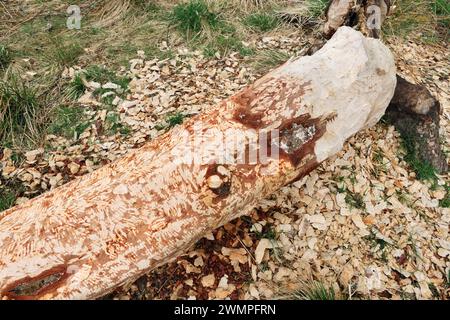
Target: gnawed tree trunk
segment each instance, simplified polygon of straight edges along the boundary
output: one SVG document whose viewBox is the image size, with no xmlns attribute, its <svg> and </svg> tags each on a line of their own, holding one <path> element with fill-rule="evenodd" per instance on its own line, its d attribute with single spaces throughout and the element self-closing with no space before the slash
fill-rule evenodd
<svg viewBox="0 0 450 320">
<path fill-rule="evenodd" d="M 341 149 L 346 140 L 357 132 L 378 122 L 393 96 L 396 83 L 394 60 L 389 50 L 378 40 L 366 38 L 360 33 L 344 26 L 316 55 L 288 62 L 222 103 L 210 112 L 193 118 L 116 162 L 0 214 L 0 296 L 16 299 L 92 299 L 106 294 L 122 284 L 132 281 L 183 253 L 206 233 L 241 215 L 247 214 L 263 199 L 281 187 L 307 174 L 321 162 Z M 252 162 L 248 154 L 257 149 L 270 149 L 269 158 Z M 230 139 L 243 153 L 223 144 L 223 134 Z M 192 163 L 191 155 L 198 158 Z"/>
<path fill-rule="evenodd" d="M 398 83 L 393 101 L 389 106 L 386 112 L 387 116 L 395 127 L 412 146 L 419 161 L 429 164 L 439 173 L 444 173 L 448 171 L 448 165 L 446 157 L 441 148 L 439 133 L 439 116 L 441 112 L 440 104 L 431 94 L 425 86 L 410 83 L 398 74 Z M 390 12 L 391 0 L 331 0 L 326 10 L 326 20 L 323 30 L 325 37 L 331 37 L 340 26 L 350 26 L 359 30 L 368 37 L 380 38 L 382 24 Z"/>
</svg>

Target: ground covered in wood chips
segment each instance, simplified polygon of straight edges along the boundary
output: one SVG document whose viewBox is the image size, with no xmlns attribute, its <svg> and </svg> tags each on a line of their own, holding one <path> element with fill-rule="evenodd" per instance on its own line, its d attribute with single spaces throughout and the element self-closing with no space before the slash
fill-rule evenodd
<svg viewBox="0 0 450 320">
<path fill-rule="evenodd" d="M 250 215 L 235 220 L 216 230 L 197 243 L 192 250 L 168 265 L 159 268 L 135 282 L 117 290 L 105 299 L 366 299 L 450 299 L 449 175 L 439 176 L 433 181 L 419 181 L 404 159 L 404 152 L 399 135 L 393 128 L 383 121 L 373 128 L 360 133 L 349 141 L 338 155 L 328 160 L 304 179 L 286 187 L 262 202 Z M 76 115 L 81 127 L 68 135 L 47 134 L 45 147 L 28 152 L 19 166 L 10 149 L 4 149 L 1 156 L 2 181 L 17 184 L 23 191 L 19 203 L 112 161 L 181 123 L 186 118 L 208 109 L 255 80 L 259 75 L 247 60 L 237 53 L 211 57 L 186 49 L 170 48 L 162 41 L 158 49 L 172 52 L 166 59 L 147 59 L 143 51 L 138 51 L 129 68 L 122 68 L 116 78 L 130 78 L 129 92 L 113 81 L 86 80 L 87 91 L 79 97 L 78 103 L 83 109 L 83 115 Z M 387 41 L 396 57 L 399 72 L 411 81 L 425 84 L 442 104 L 441 126 L 444 150 L 449 150 L 450 125 L 449 50 L 437 44 L 427 45 L 392 37 Z M 302 48 L 296 34 L 279 37 L 258 37 L 255 47 L 274 50 L 287 56 L 298 54 Z M 63 76 L 73 80 L 81 70 L 67 67 Z"/>
</svg>

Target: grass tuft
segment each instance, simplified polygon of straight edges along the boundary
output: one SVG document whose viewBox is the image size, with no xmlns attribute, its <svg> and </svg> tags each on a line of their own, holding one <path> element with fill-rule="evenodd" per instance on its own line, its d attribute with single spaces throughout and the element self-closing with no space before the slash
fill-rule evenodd
<svg viewBox="0 0 450 320">
<path fill-rule="evenodd" d="M 53 121 L 49 126 L 48 131 L 49 133 L 65 137 L 69 139 L 74 137 L 78 137 L 90 126 L 90 122 L 84 120 L 83 112 L 80 108 L 72 106 L 67 106 L 63 105 L 56 109 L 52 117 Z"/>
<path fill-rule="evenodd" d="M 282 51 L 276 50 L 265 50 L 258 53 L 253 64 L 256 71 L 261 72 L 267 72 L 272 69 L 279 66 L 289 60 L 290 56 L 288 53 Z"/>
<path fill-rule="evenodd" d="M 123 135 L 127 135 L 130 134 L 131 130 L 128 126 L 121 123 L 119 114 L 114 112 L 109 112 L 106 118 L 107 128 L 108 126 L 107 130 L 109 134 L 114 134 L 119 133 Z"/>
<path fill-rule="evenodd" d="M 244 24 L 258 31 L 265 32 L 267 32 L 274 29 L 275 28 L 279 25 L 279 21 L 277 17 L 266 13 L 256 13 L 248 15 L 244 21 Z"/>
<path fill-rule="evenodd" d="M 5 188 L 0 188 L 0 212 L 1 212 L 12 207 L 15 202 L 16 198 L 16 197 L 13 191 Z"/>
<path fill-rule="evenodd" d="M 79 72 L 78 74 L 75 75 L 73 80 L 69 83 L 68 92 L 68 96 L 73 99 L 75 99 L 75 100 L 79 98 L 85 93 L 86 89 L 82 76 Z"/>
<path fill-rule="evenodd" d="M 185 116 L 181 113 L 179 112 L 172 115 L 167 118 L 167 122 L 170 129 L 171 128 L 177 125 L 179 125 L 183 123 Z"/>
<path fill-rule="evenodd" d="M 432 10 L 433 12 L 436 16 L 438 23 L 442 25 L 443 27 L 450 28 L 450 2 L 447 0 L 433 0 L 431 4 Z"/>
<path fill-rule="evenodd" d="M 92 65 L 87 68 L 83 71 L 76 74 L 73 80 L 69 83 L 68 90 L 68 96 L 73 99 L 77 99 L 83 95 L 86 90 L 86 86 L 83 80 L 92 81 L 102 84 L 109 82 L 119 85 L 123 91 L 123 93 L 127 91 L 130 80 L 128 77 L 124 77 L 116 75 L 113 71 L 109 70 L 102 66 Z M 96 90 L 95 89 L 94 94 L 99 95 L 111 90 L 105 89 L 100 88 Z"/>
<path fill-rule="evenodd" d="M 307 0 L 306 3 L 308 11 L 308 12 L 313 18 L 317 18 L 324 14 L 327 6 L 329 2 L 329 0 Z"/>
<path fill-rule="evenodd" d="M 162 9 L 161 8 L 155 1 L 151 0 L 132 0 L 131 3 L 132 5 L 146 13 L 156 13 L 160 11 Z"/>
<path fill-rule="evenodd" d="M 345 202 L 351 207 L 349 208 L 354 208 L 364 210 L 366 207 L 363 196 L 361 194 L 357 193 L 353 193 L 348 190 L 346 190 Z"/>
<path fill-rule="evenodd" d="M 302 284 L 302 288 L 292 293 L 292 298 L 298 300 L 339 300 L 338 296 L 333 288 L 327 286 L 321 282 L 314 280 Z"/>
<path fill-rule="evenodd" d="M 88 67 L 85 71 L 85 76 L 87 81 L 94 81 L 103 84 L 110 82 L 114 83 L 120 86 L 125 91 L 128 87 L 130 80 L 128 77 L 124 77 L 116 75 L 116 73 L 102 66 L 94 65 Z"/>
<path fill-rule="evenodd" d="M 0 45 L 0 69 L 6 69 L 12 60 L 12 58 L 11 54 L 9 50 L 6 46 L 2 45 Z"/>
<path fill-rule="evenodd" d="M 425 42 L 434 42 L 440 38 L 447 39 L 450 26 L 450 2 L 447 0 L 429 0 L 425 1 L 405 0 L 395 0 L 395 9 L 389 17 L 384 25 L 384 32 L 388 34 L 403 36 L 403 37 L 411 35 Z"/>
<path fill-rule="evenodd" d="M 0 181 L 0 212 L 8 209 L 14 206 L 17 198 L 22 195 L 25 190 L 21 182 L 16 179 L 18 178 L 11 178 Z"/>
<path fill-rule="evenodd" d="M 417 178 L 420 180 L 436 181 L 437 177 L 435 168 L 429 163 L 425 161 L 419 160 L 416 149 L 417 143 L 413 137 L 409 135 L 403 134 L 401 135 L 402 139 L 401 145 L 406 153 L 404 157 L 405 162 L 409 164 L 416 174 Z"/>
<path fill-rule="evenodd" d="M 185 115 L 180 112 L 179 112 L 172 114 L 167 116 L 167 117 L 163 123 L 161 124 L 156 125 L 155 128 L 158 130 L 166 130 L 174 127 L 183 123 L 185 118 L 186 118 L 186 115 Z"/>
<path fill-rule="evenodd" d="M 441 200 L 440 201 L 440 207 L 445 208 L 450 208 L 450 184 L 447 184 L 444 186 L 446 190 L 446 194 L 444 198 Z"/>
<path fill-rule="evenodd" d="M 219 35 L 212 41 L 210 41 L 204 49 L 204 54 L 208 57 L 212 57 L 218 52 L 224 55 L 232 51 L 238 52 L 241 56 L 248 56 L 254 53 L 251 48 L 245 46 L 242 41 L 237 38 L 233 35 Z"/>
<path fill-rule="evenodd" d="M 17 134 L 24 133 L 29 136 L 36 132 L 36 120 L 37 114 L 41 107 L 38 101 L 37 94 L 34 88 L 33 88 L 16 77 L 12 77 L 8 80 L 0 81 L 0 140 L 4 142 L 8 141 Z"/>
<path fill-rule="evenodd" d="M 179 4 L 174 7 L 173 10 L 169 16 L 169 20 L 174 24 L 179 31 L 185 34 L 188 38 L 195 37 L 206 28 L 217 28 L 219 25 L 219 18 L 218 14 L 211 12 L 208 7 L 205 1 L 201 0 L 192 0 L 188 2 Z"/>
<path fill-rule="evenodd" d="M 84 51 L 82 47 L 77 43 L 61 44 L 58 40 L 54 40 L 54 48 L 48 53 L 46 55 L 47 60 L 52 62 L 56 62 L 60 66 L 65 67 L 69 67 L 75 64 L 78 58 Z"/>
</svg>

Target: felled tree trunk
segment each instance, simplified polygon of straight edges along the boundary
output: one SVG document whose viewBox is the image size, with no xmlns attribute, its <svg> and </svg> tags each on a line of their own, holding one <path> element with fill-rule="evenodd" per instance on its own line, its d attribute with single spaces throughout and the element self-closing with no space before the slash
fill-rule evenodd
<svg viewBox="0 0 450 320">
<path fill-rule="evenodd" d="M 448 171 L 448 165 L 446 157 L 441 148 L 439 133 L 439 117 L 441 110 L 439 102 L 434 98 L 425 86 L 410 83 L 397 74 L 398 82 L 394 98 L 386 112 L 387 116 L 395 127 L 411 145 L 419 161 L 429 164 L 439 173 L 444 173 Z M 381 34 L 381 26 L 390 11 L 391 0 L 331 0 L 326 10 L 326 20 L 323 30 L 325 37 L 331 37 L 340 26 L 350 26 L 359 30 L 368 37 L 379 38 Z"/>
<path fill-rule="evenodd" d="M 389 50 L 378 40 L 366 38 L 360 33 L 344 26 L 316 55 L 290 61 L 223 102 L 210 112 L 197 116 L 121 159 L 100 169 L 0 214 L 0 296 L 15 299 L 90 299 L 102 296 L 123 284 L 134 280 L 156 267 L 166 263 L 183 253 L 206 233 L 241 215 L 247 214 L 263 199 L 281 187 L 304 176 L 324 160 L 339 151 L 347 139 L 359 131 L 378 123 L 393 95 L 396 82 L 394 60 Z"/>
</svg>

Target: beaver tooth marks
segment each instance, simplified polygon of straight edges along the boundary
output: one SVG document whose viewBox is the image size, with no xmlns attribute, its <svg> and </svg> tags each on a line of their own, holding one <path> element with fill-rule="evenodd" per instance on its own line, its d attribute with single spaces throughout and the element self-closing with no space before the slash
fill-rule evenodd
<svg viewBox="0 0 450 320">
<path fill-rule="evenodd" d="M 326 124 L 337 116 L 334 112 L 324 116 L 316 118 L 312 118 L 308 113 L 296 116 L 302 108 L 307 109 L 302 104 L 302 98 L 312 82 L 308 81 L 300 85 L 298 78 L 284 77 L 276 79 L 269 78 L 256 86 L 252 86 L 247 88 L 232 98 L 235 108 L 233 115 L 233 120 L 251 129 L 260 130 L 264 131 L 275 123 L 280 123 L 279 127 L 274 129 L 278 130 L 278 134 L 273 138 L 268 141 L 268 149 L 273 150 L 273 146 L 277 147 L 279 152 L 280 158 L 285 158 L 296 168 L 301 164 L 304 159 L 312 157 L 315 161 L 314 147 L 317 140 L 322 137 L 326 130 Z M 270 136 L 270 130 L 267 135 Z"/>
<path fill-rule="evenodd" d="M 301 109 L 301 99 L 309 88 L 311 82 L 309 81 L 299 85 L 299 79 L 287 76 L 282 78 L 269 78 L 256 86 L 255 85 L 248 87 L 230 99 L 236 107 L 233 114 L 233 120 L 249 128 L 256 129 L 263 129 L 277 121 L 292 118 L 296 112 Z"/>
</svg>

